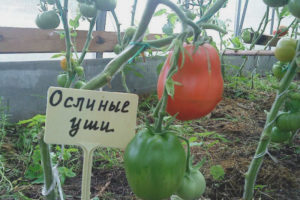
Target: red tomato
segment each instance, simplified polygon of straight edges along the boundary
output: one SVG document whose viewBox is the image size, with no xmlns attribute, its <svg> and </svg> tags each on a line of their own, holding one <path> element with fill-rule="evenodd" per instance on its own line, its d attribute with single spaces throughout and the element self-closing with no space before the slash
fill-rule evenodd
<svg viewBox="0 0 300 200">
<path fill-rule="evenodd" d="M 283 36 L 287 34 L 288 32 L 288 30 L 287 30 L 283 32 L 282 33 L 283 29 L 286 29 L 288 27 L 284 26 L 279 26 L 278 31 L 279 36 Z M 274 30 L 273 33 L 274 36 L 277 32 L 277 30 Z"/>
<path fill-rule="evenodd" d="M 171 115 L 179 113 L 176 118 L 182 120 L 190 120 L 199 118 L 204 116 L 211 112 L 222 98 L 223 90 L 223 81 L 219 56 L 215 48 L 209 44 L 200 45 L 194 53 L 195 46 L 189 44 L 184 46 L 185 50 L 185 57 L 183 65 L 173 77 L 174 81 L 181 83 L 181 85 L 175 85 L 175 93 L 173 99 L 169 96 L 166 110 Z M 161 98 L 163 91 L 167 75 L 170 68 L 170 60 L 173 52 L 170 52 L 159 76 L 157 87 L 158 97 Z M 180 67 L 183 60 L 181 54 L 178 61 Z"/>
</svg>

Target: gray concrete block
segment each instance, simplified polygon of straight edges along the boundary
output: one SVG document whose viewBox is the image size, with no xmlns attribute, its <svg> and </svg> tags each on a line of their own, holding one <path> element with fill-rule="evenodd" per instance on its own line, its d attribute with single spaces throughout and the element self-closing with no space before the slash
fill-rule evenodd
<svg viewBox="0 0 300 200">
<path fill-rule="evenodd" d="M 11 116 L 10 121 L 13 122 L 30 118 L 37 114 L 45 114 L 46 106 L 46 96 L 49 86 L 57 86 L 56 79 L 57 75 L 62 72 L 58 61 L 35 61 L 33 62 L 0 62 L 0 97 L 2 97 L 2 106 L 9 106 L 9 115 Z M 139 94 L 146 93 L 156 90 L 156 83 L 157 79 L 156 66 L 164 61 L 164 57 L 156 57 L 151 59 L 147 59 L 146 62 L 136 62 L 133 66 L 144 78 L 137 77 L 132 73 L 127 74 L 126 82 L 131 92 Z M 84 61 L 83 66 L 84 66 L 87 80 L 99 73 L 103 70 L 105 66 L 111 59 L 95 59 Z M 114 91 L 123 92 L 125 91 L 121 83 L 120 74 L 117 74 L 113 79 L 111 83 L 112 88 L 104 87 L 103 89 L 107 91 Z"/>
</svg>

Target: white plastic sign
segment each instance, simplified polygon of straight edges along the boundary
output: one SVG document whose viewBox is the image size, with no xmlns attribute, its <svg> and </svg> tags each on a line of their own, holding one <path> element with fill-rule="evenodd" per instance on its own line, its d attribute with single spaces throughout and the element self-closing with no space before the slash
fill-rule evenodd
<svg viewBox="0 0 300 200">
<path fill-rule="evenodd" d="M 134 94 L 96 91 L 50 87 L 48 91 L 47 100 L 46 118 L 45 135 L 44 139 L 46 143 L 55 144 L 78 145 L 82 147 L 84 152 L 83 181 L 82 179 L 82 199 L 86 200 L 90 199 L 90 183 L 93 151 L 99 146 L 106 147 L 115 147 L 124 149 L 131 139 L 134 137 L 135 131 L 138 100 L 138 96 Z"/>
</svg>

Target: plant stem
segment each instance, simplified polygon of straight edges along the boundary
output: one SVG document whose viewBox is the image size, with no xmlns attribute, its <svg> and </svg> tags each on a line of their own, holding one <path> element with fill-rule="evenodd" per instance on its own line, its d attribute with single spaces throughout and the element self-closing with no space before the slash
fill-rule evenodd
<svg viewBox="0 0 300 200">
<path fill-rule="evenodd" d="M 191 20 L 186 17 L 184 12 L 178 8 L 178 6 L 172 2 L 168 0 L 160 0 L 160 4 L 161 3 L 167 6 L 173 10 L 178 16 L 179 17 L 183 24 L 187 24 L 193 28 L 194 32 L 194 35 L 196 41 L 199 34 L 200 34 L 200 30 L 198 26 Z"/>
<path fill-rule="evenodd" d="M 96 76 L 87 83 L 83 88 L 83 89 L 87 89 L 91 90 L 99 88 L 103 86 L 108 82 L 110 81 L 112 77 L 130 58 L 131 57 L 140 49 L 140 45 L 136 44 L 135 45 L 131 45 L 128 47 L 123 51 L 119 55 L 109 62 L 103 71 L 103 72 Z M 145 32 L 159 2 L 158 0 L 148 0 L 147 3 L 146 8 L 140 23 L 135 34 L 132 40 L 136 43 L 141 42 L 145 33 Z"/>
<path fill-rule="evenodd" d="M 206 11 L 206 13 L 202 16 L 200 20 L 195 23 L 200 24 L 206 22 L 217 12 L 221 9 L 226 2 L 228 0 L 217 0 L 210 9 Z"/>
<path fill-rule="evenodd" d="M 92 34 L 94 26 L 95 26 L 96 20 L 97 17 L 93 17 L 91 21 L 90 22 L 89 29 L 87 34 L 87 38 L 85 42 L 84 48 L 82 49 L 82 53 L 78 61 L 78 63 L 80 66 L 83 61 L 90 45 L 91 40 L 92 38 Z"/>
<path fill-rule="evenodd" d="M 74 73 L 74 70 L 71 61 L 71 40 L 69 27 L 68 22 L 68 0 L 64 0 L 64 5 L 63 9 L 62 6 L 60 2 L 60 0 L 56 0 L 56 4 L 58 9 L 60 13 L 61 19 L 63 24 L 65 35 L 66 51 L 66 55 L 68 74 L 68 79 L 66 84 L 65 87 L 69 88 L 72 82 L 72 78 Z"/>
<path fill-rule="evenodd" d="M 111 12 L 113 16 L 116 26 L 117 30 L 117 36 L 118 44 L 121 45 L 121 38 L 120 25 L 122 24 L 120 24 L 116 14 L 114 10 L 111 11 Z"/>
<path fill-rule="evenodd" d="M 190 164 L 190 153 L 191 155 L 190 150 L 190 145 L 189 140 L 183 137 L 179 136 L 178 137 L 186 142 L 187 146 L 187 152 L 186 167 L 186 172 L 189 173 L 190 171 L 190 167 L 191 169 Z"/>
<path fill-rule="evenodd" d="M 267 7 L 267 10 L 260 23 L 258 28 L 253 37 L 252 42 L 250 46 L 249 50 L 252 50 L 255 46 L 258 40 L 260 39 L 264 32 L 267 26 L 269 19 L 268 21 L 269 11 L 269 7 Z M 244 68 L 248 60 L 248 57 L 246 57 L 243 62 L 238 72 L 239 77 L 240 76 L 242 75 L 242 71 Z M 260 34 L 258 36 L 257 34 L 260 30 Z M 262 25 L 263 27 L 261 31 L 261 29 Z M 264 23 L 264 27 L 263 25 Z"/>
<path fill-rule="evenodd" d="M 300 50 L 300 43 L 298 40 L 297 52 L 298 52 L 294 59 L 291 63 L 291 65 L 281 81 L 279 88 L 277 92 L 276 98 L 269 113 L 267 115 L 267 119 L 265 124 L 264 129 L 261 135 L 260 140 L 253 159 L 252 160 L 247 173 L 245 177 L 245 181 L 243 198 L 246 200 L 251 200 L 253 197 L 255 182 L 260 168 L 262 164 L 263 158 L 266 153 L 267 152 L 271 137 L 271 132 L 273 124 L 276 119 L 278 112 L 280 108 L 284 102 L 288 88 L 295 76 L 297 67 L 296 60 Z"/>
<path fill-rule="evenodd" d="M 134 22 L 136 10 L 138 0 L 134 0 L 134 3 L 132 7 L 131 23 L 131 26 L 134 26 L 136 24 Z"/>
<path fill-rule="evenodd" d="M 50 188 L 53 182 L 53 179 L 52 166 L 49 148 L 49 145 L 46 144 L 43 139 L 44 139 L 44 133 L 43 130 L 40 134 L 39 142 L 41 157 L 41 162 L 43 168 L 45 187 L 45 188 L 47 192 Z M 50 191 L 48 195 L 46 195 L 46 199 L 49 200 L 55 200 L 56 198 L 55 188 L 51 191 Z"/>
<path fill-rule="evenodd" d="M 169 95 L 167 91 L 167 87 L 166 87 L 168 80 L 172 79 L 172 77 L 176 71 L 178 67 L 178 59 L 181 53 L 181 48 L 183 44 L 184 40 L 185 42 L 186 33 L 182 33 L 182 35 L 179 35 L 177 40 L 176 38 L 176 40 L 174 48 L 171 59 L 170 60 L 171 67 L 170 68 L 167 75 L 166 81 L 164 84 L 164 88 L 162 96 L 160 101 L 162 102 L 157 105 L 158 106 L 160 107 L 156 109 L 155 110 L 156 113 L 158 109 L 158 118 L 155 122 L 155 131 L 157 132 L 161 132 L 163 119 L 165 115 L 165 111 L 167 106 L 167 103 Z"/>
</svg>

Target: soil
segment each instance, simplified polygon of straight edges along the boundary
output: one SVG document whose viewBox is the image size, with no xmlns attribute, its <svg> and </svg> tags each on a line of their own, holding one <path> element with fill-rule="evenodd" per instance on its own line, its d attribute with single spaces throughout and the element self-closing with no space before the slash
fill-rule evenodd
<svg viewBox="0 0 300 200">
<path fill-rule="evenodd" d="M 241 199 L 243 191 L 244 177 L 250 163 L 254 154 L 262 131 L 265 123 L 266 114 L 263 110 L 269 110 L 274 100 L 275 95 L 268 93 L 260 94 L 264 98 L 252 99 L 237 97 L 235 90 L 227 89 L 225 93 L 224 98 L 210 115 L 200 120 L 196 120 L 188 123 L 189 129 L 185 135 L 187 138 L 196 136 L 197 140 L 193 144 L 203 144 L 192 146 L 192 153 L 195 157 L 195 162 L 202 160 L 205 156 L 206 161 L 200 170 L 206 178 L 207 187 L 202 199 Z M 300 199 L 300 154 L 299 150 L 300 140 L 299 135 L 294 141 L 294 145 L 285 145 L 271 144 L 269 150 L 272 157 L 266 155 L 257 178 L 255 194 L 255 199 L 276 199 L 293 200 Z M 104 168 L 98 168 L 106 161 L 97 161 L 94 165 L 92 172 L 91 197 L 98 197 L 98 199 L 117 200 L 130 200 L 137 199 L 129 188 L 122 165 L 113 166 Z M 76 177 L 67 179 L 63 188 L 66 195 L 66 199 L 80 199 L 81 185 L 81 176 L 77 175 Z M 27 189 L 22 189 L 23 194 L 34 199 L 40 199 L 41 185 L 30 185 Z M 214 165 L 221 165 L 225 172 L 224 177 L 218 180 L 214 179 L 210 172 L 210 167 Z M 215 133 L 206 137 L 194 133 L 202 133 L 205 132 Z M 149 109 L 144 108 L 148 121 L 152 120 L 147 113 Z M 175 125 L 184 125 L 179 121 L 175 121 Z M 141 116 L 139 116 L 139 124 L 143 121 Z M 142 97 L 142 102 L 147 97 Z M 82 165 L 81 160 L 78 165 Z M 79 169 L 78 174 L 82 174 Z"/>
</svg>

